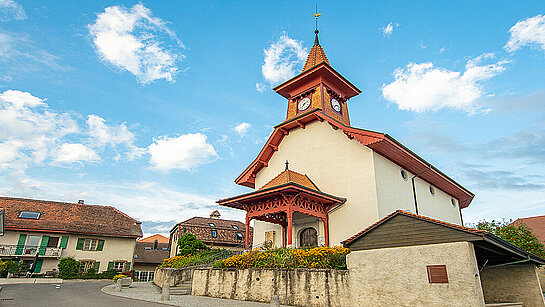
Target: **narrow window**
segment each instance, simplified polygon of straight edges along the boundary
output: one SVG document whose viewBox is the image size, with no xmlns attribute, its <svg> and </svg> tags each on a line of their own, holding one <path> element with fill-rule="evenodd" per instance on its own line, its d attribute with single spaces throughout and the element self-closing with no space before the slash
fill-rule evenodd
<svg viewBox="0 0 545 307">
<path fill-rule="evenodd" d="M 212 230 L 211 233 L 212 238 L 216 238 L 217 236 L 217 231 L 216 230 Z"/>
<path fill-rule="evenodd" d="M 454 207 L 456 207 L 457 204 L 455 199 L 453 198 L 451 198 L 451 202 Z"/>
<path fill-rule="evenodd" d="M 429 190 L 431 195 L 435 195 L 435 190 L 433 186 L 429 186 Z"/>
</svg>

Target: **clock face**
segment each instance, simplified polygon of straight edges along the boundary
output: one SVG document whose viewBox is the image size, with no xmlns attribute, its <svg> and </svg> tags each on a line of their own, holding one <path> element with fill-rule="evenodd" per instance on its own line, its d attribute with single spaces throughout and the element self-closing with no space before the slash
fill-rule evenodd
<svg viewBox="0 0 545 307">
<path fill-rule="evenodd" d="M 298 109 L 301 111 L 305 110 L 310 106 L 311 102 L 310 98 L 306 97 L 299 101 L 298 105 Z"/>
<path fill-rule="evenodd" d="M 333 109 L 337 112 L 340 112 L 341 110 L 341 106 L 339 102 L 339 101 L 334 98 L 332 99 L 331 100 L 331 105 Z"/>
</svg>

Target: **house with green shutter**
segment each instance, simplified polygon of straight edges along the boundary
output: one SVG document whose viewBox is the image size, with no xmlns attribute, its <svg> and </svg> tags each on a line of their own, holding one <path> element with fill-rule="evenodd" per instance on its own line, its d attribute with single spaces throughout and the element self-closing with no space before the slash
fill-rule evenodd
<svg viewBox="0 0 545 307">
<path fill-rule="evenodd" d="M 131 269 L 136 240 L 142 236 L 141 223 L 115 208 L 111 206 L 93 205 L 86 204 L 81 200 L 77 203 L 70 203 L 20 198 L 0 197 L 0 208 L 4 208 L 4 235 L 0 237 L 0 258 L 4 260 L 9 259 L 16 259 L 30 264 L 36 261 L 35 273 L 44 274 L 56 269 L 60 259 L 66 257 L 73 257 L 80 262 L 82 271 L 94 268 L 99 272 L 113 268 L 125 271 Z"/>
</svg>

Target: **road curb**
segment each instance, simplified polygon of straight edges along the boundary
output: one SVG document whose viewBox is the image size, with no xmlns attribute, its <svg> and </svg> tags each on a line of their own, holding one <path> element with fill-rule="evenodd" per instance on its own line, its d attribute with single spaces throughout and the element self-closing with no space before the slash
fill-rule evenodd
<svg viewBox="0 0 545 307">
<path fill-rule="evenodd" d="M 153 301 L 142 299 L 125 296 L 121 294 L 114 292 L 109 292 L 105 291 L 106 288 L 111 286 L 113 285 L 107 285 L 101 288 L 101 292 L 107 295 L 109 295 L 124 298 L 133 300 L 138 301 L 154 303 L 161 304 L 168 306 L 179 306 L 168 302 L 161 302 Z"/>
</svg>

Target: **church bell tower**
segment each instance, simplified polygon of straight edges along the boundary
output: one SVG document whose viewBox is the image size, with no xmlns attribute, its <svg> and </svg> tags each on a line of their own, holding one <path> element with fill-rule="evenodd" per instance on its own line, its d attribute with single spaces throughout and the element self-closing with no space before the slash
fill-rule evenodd
<svg viewBox="0 0 545 307">
<path fill-rule="evenodd" d="M 349 99 L 361 93 L 361 91 L 334 69 L 330 65 L 329 61 L 322 47 L 319 42 L 318 35 L 319 31 L 316 28 L 314 44 L 311 49 L 308 56 L 303 69 L 300 74 L 274 88 L 277 93 L 288 99 L 287 120 L 291 119 L 315 109 L 319 109 L 325 114 L 347 126 L 351 126 L 350 125 L 347 103 Z"/>
</svg>

